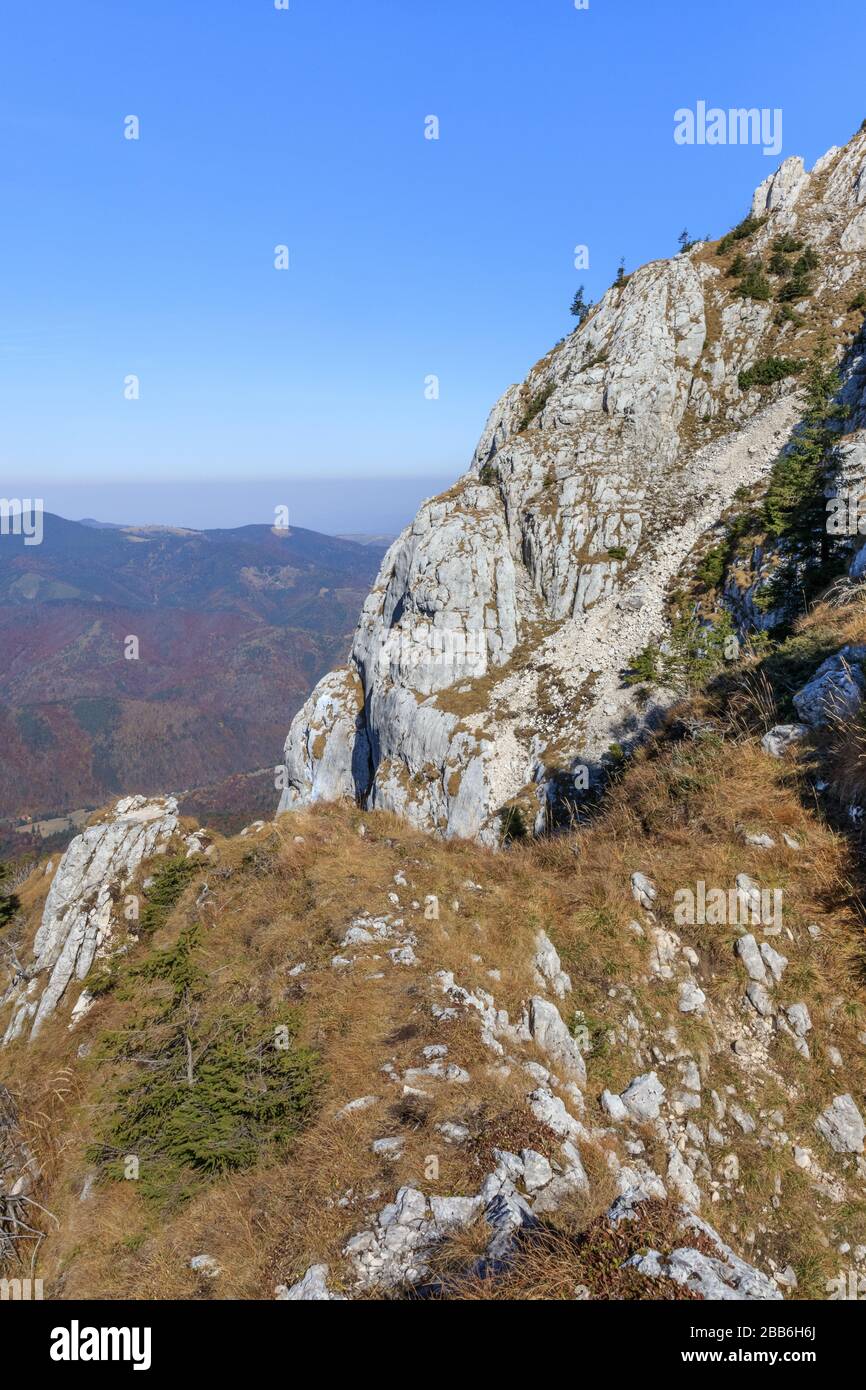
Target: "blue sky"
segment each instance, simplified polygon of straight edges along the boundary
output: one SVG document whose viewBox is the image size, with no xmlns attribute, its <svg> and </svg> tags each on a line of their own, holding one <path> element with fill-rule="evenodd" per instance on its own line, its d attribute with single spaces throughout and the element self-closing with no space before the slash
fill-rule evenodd
<svg viewBox="0 0 866 1390">
<path fill-rule="evenodd" d="M 80 0 L 74 5 L 6 6 L 0 29 L 0 305 L 0 493 L 41 496 L 63 514 L 207 524 L 258 521 L 265 497 L 292 504 L 292 480 L 306 480 L 295 522 L 337 530 L 378 529 L 378 516 L 407 509 L 439 477 L 444 485 L 465 467 L 493 401 L 572 325 L 567 309 L 578 282 L 600 296 L 624 255 L 628 266 L 674 252 L 681 227 L 717 236 L 745 211 L 752 188 L 778 163 L 753 147 L 684 147 L 673 141 L 674 111 L 703 99 L 711 105 L 783 108 L 784 149 L 813 160 L 831 144 L 844 142 L 865 117 L 866 6 L 859 0 L 835 0 L 830 9 L 799 0 L 729 0 L 723 5 L 595 0 L 582 12 L 569 0 L 291 0 L 287 13 L 268 0 Z M 339 507 L 340 489 L 315 492 L 316 478 L 354 478 Z M 123 381 L 132 372 L 141 378 L 141 400 L 123 400 Z M 590 247 L 590 270 L 574 271 L 572 247 Z M 273 269 L 274 246 L 290 246 L 290 271 Z M 424 120 L 433 113 L 442 123 L 439 141 L 424 140 Z M 140 117 L 140 140 L 123 139 L 124 117 Z M 440 377 L 440 399 L 424 399 L 427 375 Z"/>
</svg>

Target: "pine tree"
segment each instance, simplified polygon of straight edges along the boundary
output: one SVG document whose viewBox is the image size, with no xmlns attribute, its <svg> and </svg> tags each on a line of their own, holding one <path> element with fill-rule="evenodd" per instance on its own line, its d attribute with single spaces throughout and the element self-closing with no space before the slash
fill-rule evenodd
<svg viewBox="0 0 866 1390">
<path fill-rule="evenodd" d="M 667 638 L 662 644 L 651 643 L 636 657 L 624 678 L 626 685 L 648 684 L 666 687 L 682 693 L 701 688 L 724 667 L 730 642 L 736 635 L 731 616 L 723 609 L 711 623 L 700 620 L 696 612 L 679 612 L 674 618 Z"/>
<path fill-rule="evenodd" d="M 575 294 L 570 310 L 571 314 L 577 318 L 578 326 L 582 325 L 593 307 L 592 302 L 587 302 L 584 297 L 585 288 L 582 284 Z"/>
<path fill-rule="evenodd" d="M 793 569 L 806 570 L 799 577 L 799 587 L 812 592 L 828 579 L 832 552 L 832 541 L 827 526 L 826 495 L 839 467 L 838 430 L 848 411 L 836 399 L 840 386 L 839 374 L 828 358 L 826 344 L 822 341 L 813 355 L 805 379 L 806 406 L 802 424 L 791 445 L 775 462 L 764 504 L 763 519 L 770 537 L 787 542 L 789 558 L 777 575 L 774 586 L 778 597 L 789 587 Z"/>
</svg>

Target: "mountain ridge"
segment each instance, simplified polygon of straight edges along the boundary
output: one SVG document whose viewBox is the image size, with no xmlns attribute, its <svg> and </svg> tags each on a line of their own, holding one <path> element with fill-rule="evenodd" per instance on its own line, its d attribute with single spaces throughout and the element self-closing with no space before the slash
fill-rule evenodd
<svg viewBox="0 0 866 1390">
<path fill-rule="evenodd" d="M 298 528 L 283 534 L 266 525 L 192 532 L 175 528 L 91 527 L 46 513 L 42 545 L 29 546 L 13 534 L 0 537 L 0 725 L 6 754 L 0 817 L 36 816 L 101 805 L 109 794 L 130 789 L 147 793 L 219 783 L 230 776 L 277 763 L 285 708 L 297 707 L 317 675 L 342 653 L 381 551 Z M 137 639 L 137 659 L 127 659 L 129 637 Z"/>
<path fill-rule="evenodd" d="M 834 146 L 807 174 L 800 159 L 788 159 L 760 186 L 746 220 L 715 244 L 698 242 L 676 258 L 648 263 L 613 285 L 580 325 L 494 406 L 468 470 L 448 492 L 428 503 L 388 551 L 355 633 L 349 664 L 328 674 L 292 723 L 285 747 L 287 785 L 280 809 L 343 796 L 402 815 L 423 828 L 498 842 L 502 817 L 514 808 L 537 829 L 561 813 L 570 777 L 600 774 L 610 747 L 630 746 L 671 701 L 656 689 L 643 709 L 621 675 L 624 666 L 667 630 L 667 588 L 742 490 L 763 485 L 801 417 L 798 373 L 823 336 L 839 360 L 860 331 L 866 233 L 866 130 L 841 149 Z M 748 373 L 764 362 L 781 373 L 770 387 L 748 385 Z M 859 462 L 863 446 L 856 421 L 849 446 Z M 544 729 L 524 711 L 544 711 Z M 850 371 L 857 374 L 861 353 L 855 350 Z"/>
</svg>

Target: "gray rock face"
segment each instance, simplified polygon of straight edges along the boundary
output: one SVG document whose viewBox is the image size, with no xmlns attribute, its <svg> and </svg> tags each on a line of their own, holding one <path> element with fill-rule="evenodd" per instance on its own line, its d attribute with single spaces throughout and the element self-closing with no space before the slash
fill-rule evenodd
<svg viewBox="0 0 866 1390">
<path fill-rule="evenodd" d="M 623 1104 L 630 1115 L 640 1123 L 658 1119 L 661 1104 L 665 1096 L 665 1088 L 654 1071 L 634 1079 L 620 1097 Z"/>
<path fill-rule="evenodd" d="M 563 970 L 559 954 L 543 929 L 536 936 L 536 954 L 534 960 L 534 966 L 537 980 L 542 988 L 547 987 L 561 1000 L 572 988 L 572 983 L 568 973 Z"/>
<path fill-rule="evenodd" d="M 802 157 L 792 156 L 784 161 L 781 166 L 760 185 L 756 191 L 752 202 L 751 215 L 757 218 L 762 217 L 773 211 L 792 208 L 808 184 L 810 176 L 806 171 Z"/>
<path fill-rule="evenodd" d="M 701 262 L 696 253 L 645 265 L 608 291 L 584 323 L 533 368 L 522 385 L 512 385 L 494 407 L 468 470 L 449 492 L 426 503 L 388 552 L 359 621 L 346 668 L 324 678 L 293 722 L 285 749 L 287 786 L 280 809 L 323 798 L 353 797 L 366 807 L 394 811 L 426 830 L 499 842 L 501 809 L 517 801 L 537 830 L 568 813 L 585 769 L 598 774 L 611 744 L 637 736 L 671 698 L 657 691 L 644 709 L 620 676 L 643 648 L 666 634 L 666 592 L 697 544 L 719 520 L 738 489 L 764 477 L 801 413 L 796 378 L 781 383 L 769 397 L 739 389 L 739 372 L 776 347 L 772 306 L 733 299 L 719 267 Z M 819 161 L 820 179 L 791 158 L 757 191 L 755 205 L 768 220 L 756 235 L 755 249 L 768 250 L 774 238 L 794 226 L 822 251 L 814 290 L 835 290 L 861 271 L 866 242 L 866 208 L 862 195 L 866 135 Z"/>
<path fill-rule="evenodd" d="M 631 877 L 631 883 L 632 895 L 636 902 L 646 910 L 652 910 L 657 897 L 657 889 L 650 879 L 641 872 L 634 872 Z"/>
<path fill-rule="evenodd" d="M 684 1244 L 666 1257 L 654 1251 L 632 1257 L 628 1264 L 649 1278 L 669 1277 L 707 1299 L 728 1301 L 779 1300 L 783 1297 L 776 1284 L 735 1254 L 708 1223 L 691 1211 L 683 1210 L 680 1228 L 685 1241 L 691 1231 L 699 1232 L 711 1242 L 717 1252 L 715 1256 L 708 1256 Z M 625 1193 L 608 1212 L 608 1221 L 615 1227 L 621 1220 L 633 1220 L 647 1194 L 638 1190 Z"/>
<path fill-rule="evenodd" d="M 610 1118 L 616 1122 L 622 1122 L 628 1119 L 629 1113 L 620 1096 L 612 1093 L 608 1090 L 603 1090 L 601 1097 L 601 1103 L 603 1108 Z"/>
<path fill-rule="evenodd" d="M 561 1017 L 556 1006 L 539 996 L 534 996 L 530 1003 L 529 1026 L 533 1039 L 548 1056 L 553 1066 L 562 1071 L 567 1078 L 574 1079 L 580 1085 L 586 1085 L 586 1066 L 578 1046 Z"/>
<path fill-rule="evenodd" d="M 712 1258 L 692 1248 L 677 1248 L 667 1258 L 654 1251 L 633 1257 L 628 1263 L 647 1277 L 667 1277 L 710 1300 L 734 1301 L 779 1300 L 783 1297 L 781 1291 L 759 1271 L 743 1262 L 727 1248 L 726 1258 Z"/>
<path fill-rule="evenodd" d="M 846 1094 L 835 1098 L 817 1119 L 815 1127 L 837 1153 L 863 1154 L 866 1136 L 866 1126 L 851 1094 Z"/>
<path fill-rule="evenodd" d="M 822 726 L 835 718 L 846 718 L 854 714 L 862 702 L 866 686 L 861 664 L 866 656 L 866 648 L 846 646 L 819 666 L 811 680 L 793 696 L 793 703 L 802 721 L 813 728 Z"/>
<path fill-rule="evenodd" d="M 746 988 L 746 997 L 759 1015 L 764 1018 L 772 1017 L 774 1012 L 772 1001 L 765 987 L 756 981 L 752 981 Z"/>
<path fill-rule="evenodd" d="M 71 842 L 56 869 L 34 944 L 34 960 L 25 972 L 26 980 L 15 982 L 2 1003 L 12 1002 L 13 1011 L 3 1039 L 5 1045 L 28 1031 L 33 1038 L 56 1008 L 72 979 L 84 980 L 98 954 L 107 949 L 113 926 L 113 892 L 124 889 L 143 860 L 165 849 L 178 824 L 176 800 L 133 796 L 117 802 L 108 820 L 87 828 Z"/>
<path fill-rule="evenodd" d="M 764 751 L 777 758 L 781 758 L 790 747 L 809 733 L 806 726 L 802 724 L 790 724 L 788 725 L 777 725 L 766 734 L 761 741 Z"/>
<path fill-rule="evenodd" d="M 682 982 L 679 987 L 678 994 L 678 1009 L 683 1013 L 701 1013 L 706 1003 L 706 996 L 694 980 L 689 979 Z"/>
<path fill-rule="evenodd" d="M 767 942 L 762 942 L 761 947 L 761 956 L 775 983 L 780 983 L 788 964 L 788 959 L 773 949 Z"/>
<path fill-rule="evenodd" d="M 285 747 L 285 761 L 291 780 L 283 792 L 279 805 L 279 811 L 289 810 L 300 800 L 308 802 L 350 799 L 365 789 L 369 780 L 370 752 L 363 713 L 363 693 L 355 672 L 345 670 L 331 673 L 317 685 L 314 697 L 306 706 L 307 717 L 303 723 L 294 722 Z M 302 798 L 299 789 L 303 786 L 306 790 Z"/>
<path fill-rule="evenodd" d="M 277 1291 L 277 1301 L 345 1301 L 344 1296 L 332 1293 L 326 1284 L 330 1268 L 325 1264 L 311 1266 L 297 1283 L 291 1287 L 281 1286 Z"/>
<path fill-rule="evenodd" d="M 735 949 L 751 979 L 765 985 L 767 979 L 766 969 L 754 935 L 746 934 L 738 939 L 735 945 Z"/>
<path fill-rule="evenodd" d="M 807 1006 L 802 1003 L 797 1003 L 786 1008 L 786 1014 L 788 1022 L 796 1036 L 803 1038 L 812 1028 L 811 1018 Z"/>
</svg>

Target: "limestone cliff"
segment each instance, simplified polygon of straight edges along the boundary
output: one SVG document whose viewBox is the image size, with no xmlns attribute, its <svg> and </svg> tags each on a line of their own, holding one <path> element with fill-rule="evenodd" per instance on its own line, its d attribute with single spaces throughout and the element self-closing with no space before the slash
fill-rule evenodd
<svg viewBox="0 0 866 1390">
<path fill-rule="evenodd" d="M 862 319 L 850 310 L 866 261 L 866 131 L 842 149 L 832 148 L 807 174 L 800 159 L 788 159 L 756 192 L 748 219 L 719 244 L 698 243 L 676 258 L 649 263 L 611 287 L 581 326 L 556 347 L 496 403 L 467 473 L 444 495 L 429 501 L 389 550 L 360 619 L 346 667 L 324 677 L 292 724 L 285 746 L 286 786 L 279 808 L 343 797 L 396 812 L 424 829 L 495 842 L 500 809 L 521 797 L 540 828 L 580 768 L 597 769 L 611 743 L 630 743 L 666 701 L 661 691 L 640 709 L 620 674 L 646 643 L 664 633 L 666 597 L 672 582 L 739 492 L 764 480 L 802 410 L 796 373 L 765 389 L 742 376 L 761 361 L 802 361 L 822 334 L 841 359 Z M 786 295 L 772 294 L 761 265 L 775 254 L 777 275 L 789 274 Z M 780 247 L 808 247 L 810 271 L 798 278 Z M 758 290 L 747 277 L 758 266 Z"/>
<path fill-rule="evenodd" d="M 0 1006 L 13 1005 L 3 1042 L 5 1046 L 26 1032 L 34 1038 L 73 982 L 84 982 L 96 959 L 108 955 L 118 920 L 117 899 L 143 861 L 165 852 L 173 835 L 179 830 L 175 798 L 148 799 L 140 795 L 119 800 L 108 816 L 97 821 L 73 839 L 53 874 L 40 925 L 35 937 L 32 962 L 14 972 L 5 994 L 0 995 Z M 78 1017 L 91 1002 L 86 991 L 80 993 L 72 1017 Z"/>
</svg>

